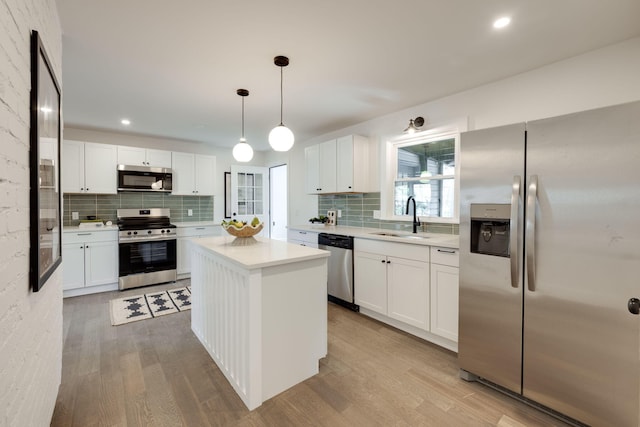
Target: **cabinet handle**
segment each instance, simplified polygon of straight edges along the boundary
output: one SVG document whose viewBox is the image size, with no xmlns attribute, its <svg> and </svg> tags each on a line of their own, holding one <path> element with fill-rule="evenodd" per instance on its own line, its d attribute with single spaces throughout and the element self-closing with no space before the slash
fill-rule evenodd
<svg viewBox="0 0 640 427">
<path fill-rule="evenodd" d="M 348 186 L 349 189 L 353 188 L 351 187 L 353 186 Z"/>
<path fill-rule="evenodd" d="M 197 227 L 194 229 L 199 230 L 203 230 L 206 228 L 204 227 Z"/>
<path fill-rule="evenodd" d="M 89 188 L 86 188 L 87 193 L 89 190 Z"/>
<path fill-rule="evenodd" d="M 82 191 L 84 191 L 84 188 L 79 189 Z"/>
<path fill-rule="evenodd" d="M 89 248 L 89 245 L 86 245 L 85 248 Z"/>
<path fill-rule="evenodd" d="M 299 231 L 299 234 L 307 234 L 307 232 L 303 231 Z"/>
<path fill-rule="evenodd" d="M 386 263 L 389 264 L 391 263 L 390 260 L 387 260 Z"/>
<path fill-rule="evenodd" d="M 80 246 L 80 249 L 83 249 L 84 247 L 85 246 Z"/>
<path fill-rule="evenodd" d="M 447 250 L 437 249 L 437 252 L 450 254 L 454 254 L 457 252 L 454 250 Z"/>
<path fill-rule="evenodd" d="M 385 260 L 381 260 L 381 263 L 385 263 L 386 261 Z"/>
<path fill-rule="evenodd" d="M 92 233 L 77 233 L 77 236 L 81 236 L 92 235 Z"/>
</svg>

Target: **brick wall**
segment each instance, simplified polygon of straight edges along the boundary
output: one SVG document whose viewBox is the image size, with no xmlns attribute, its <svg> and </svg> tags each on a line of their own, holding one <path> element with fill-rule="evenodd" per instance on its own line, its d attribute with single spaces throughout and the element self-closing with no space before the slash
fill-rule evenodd
<svg viewBox="0 0 640 427">
<path fill-rule="evenodd" d="M 30 30 L 38 30 L 58 78 L 61 79 L 61 28 L 54 0 L 0 0 L 0 426 L 42 426 L 49 425 L 54 408 L 61 377 L 62 337 L 62 268 L 58 269 L 39 293 L 32 293 L 29 289 L 28 277 L 29 259 L 29 111 L 30 77 Z"/>
</svg>

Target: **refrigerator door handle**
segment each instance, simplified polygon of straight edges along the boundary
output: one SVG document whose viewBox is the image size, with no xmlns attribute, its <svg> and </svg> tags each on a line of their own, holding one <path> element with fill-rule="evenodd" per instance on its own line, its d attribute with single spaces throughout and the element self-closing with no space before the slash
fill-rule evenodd
<svg viewBox="0 0 640 427">
<path fill-rule="evenodd" d="M 518 222 L 520 202 L 521 177 L 516 175 L 513 179 L 511 202 L 510 223 L 510 241 L 509 245 L 510 247 L 509 251 L 511 272 L 511 286 L 517 289 L 519 285 L 518 258 L 517 254 L 518 250 Z"/>
<path fill-rule="evenodd" d="M 526 224 L 526 257 L 527 267 L 528 291 L 535 292 L 535 273 L 536 269 L 535 256 L 535 240 L 536 210 L 538 179 L 538 175 L 532 175 L 530 178 L 527 199 Z"/>
</svg>

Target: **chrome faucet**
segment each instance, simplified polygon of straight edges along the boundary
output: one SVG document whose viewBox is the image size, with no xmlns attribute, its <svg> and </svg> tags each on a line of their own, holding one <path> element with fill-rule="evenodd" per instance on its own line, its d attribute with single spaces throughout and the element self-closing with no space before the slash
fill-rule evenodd
<svg viewBox="0 0 640 427">
<path fill-rule="evenodd" d="M 406 206 L 406 212 L 407 216 L 409 214 L 409 210 L 410 202 L 413 201 L 413 216 L 412 233 L 417 233 L 417 228 L 420 224 L 420 222 L 417 218 L 416 213 L 416 202 L 414 196 L 409 196 Z"/>
</svg>

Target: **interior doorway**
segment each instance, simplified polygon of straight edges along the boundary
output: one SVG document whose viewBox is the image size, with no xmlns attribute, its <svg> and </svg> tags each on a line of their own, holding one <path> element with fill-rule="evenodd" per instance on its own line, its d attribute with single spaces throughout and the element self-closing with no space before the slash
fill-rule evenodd
<svg viewBox="0 0 640 427">
<path fill-rule="evenodd" d="M 287 164 L 270 167 L 269 172 L 270 220 L 270 238 L 280 240 L 287 240 L 288 203 Z"/>
</svg>

